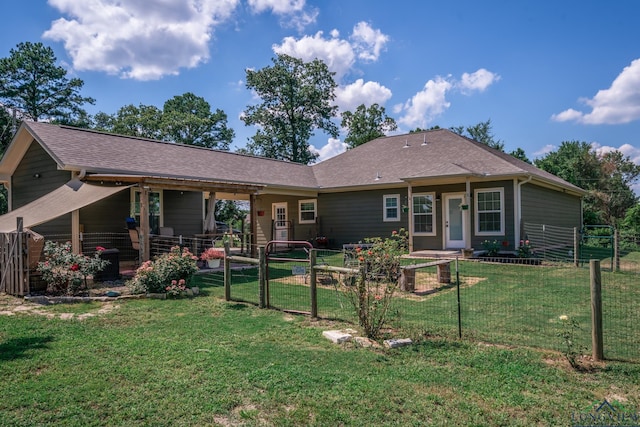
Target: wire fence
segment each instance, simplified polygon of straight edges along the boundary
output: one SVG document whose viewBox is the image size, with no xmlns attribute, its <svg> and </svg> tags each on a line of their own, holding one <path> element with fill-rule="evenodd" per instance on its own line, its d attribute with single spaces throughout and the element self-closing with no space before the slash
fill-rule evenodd
<svg viewBox="0 0 640 427">
<path fill-rule="evenodd" d="M 563 351 L 564 341 L 558 336 L 564 329 L 559 316 L 567 316 L 576 321 L 580 327 L 575 336 L 575 348 L 584 354 L 591 354 L 591 311 L 589 261 L 583 259 L 578 267 L 563 260 L 546 260 L 535 265 L 521 263 L 517 258 L 491 259 L 491 261 L 451 259 L 451 282 L 444 283 L 435 266 L 417 268 L 415 274 L 415 288 L 411 291 L 397 290 L 392 300 L 388 327 L 396 333 L 411 337 L 438 336 L 454 339 L 462 332 L 462 338 L 492 344 L 524 346 Z M 626 269 L 618 272 L 602 271 L 602 292 L 604 351 L 606 359 L 640 362 L 640 332 L 637 327 L 640 321 L 640 257 L 632 253 Z M 268 273 L 268 307 L 295 312 L 311 313 L 310 265 L 306 254 L 301 251 L 299 261 L 270 262 Z M 346 273 L 318 270 L 316 280 L 318 317 L 357 323 L 355 310 L 346 294 L 346 287 L 351 286 L 352 275 Z M 230 270 L 231 277 L 230 296 L 234 300 L 260 304 L 257 266 L 235 264 Z M 344 251 L 317 250 L 317 266 L 345 267 Z M 205 274 L 202 283 L 208 283 L 213 292 L 222 292 L 224 281 L 221 273 Z M 403 266 L 423 264 L 426 259 L 402 259 Z"/>
</svg>

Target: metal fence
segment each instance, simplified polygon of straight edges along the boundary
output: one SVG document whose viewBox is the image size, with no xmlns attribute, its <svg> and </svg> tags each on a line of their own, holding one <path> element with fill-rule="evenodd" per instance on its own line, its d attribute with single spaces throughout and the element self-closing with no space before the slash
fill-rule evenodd
<svg viewBox="0 0 640 427">
<path fill-rule="evenodd" d="M 417 269 L 415 275 L 415 289 L 410 292 L 397 290 L 392 300 L 389 327 L 398 333 L 412 337 L 435 336 L 457 339 L 460 332 L 463 338 L 485 343 L 543 348 L 559 351 L 563 350 L 563 341 L 558 336 L 564 328 L 559 316 L 566 316 L 576 320 L 580 328 L 575 335 L 575 347 L 585 354 L 591 354 L 591 310 L 589 262 L 583 259 L 578 268 L 573 262 L 547 260 L 533 265 L 512 258 L 494 259 L 489 262 L 482 260 L 451 260 L 451 283 L 443 283 L 434 265 Z M 618 272 L 602 271 L 602 291 L 604 354 L 607 359 L 640 362 L 640 311 L 640 258 L 634 263 L 628 260 L 626 269 Z M 269 266 L 269 307 L 296 312 L 311 312 L 312 303 L 309 260 L 302 253 L 300 261 L 288 261 Z M 345 286 L 349 286 L 349 274 L 318 268 L 316 276 L 317 317 L 356 322 L 355 311 L 345 293 Z M 254 266 L 243 269 L 231 269 L 230 296 L 232 300 L 240 300 L 259 304 L 258 268 Z M 345 255 L 342 251 L 316 250 L 317 266 L 345 267 Z M 424 264 L 425 259 L 403 259 L 403 265 Z M 217 281 L 217 288 L 222 280 L 211 277 L 211 283 Z"/>
</svg>

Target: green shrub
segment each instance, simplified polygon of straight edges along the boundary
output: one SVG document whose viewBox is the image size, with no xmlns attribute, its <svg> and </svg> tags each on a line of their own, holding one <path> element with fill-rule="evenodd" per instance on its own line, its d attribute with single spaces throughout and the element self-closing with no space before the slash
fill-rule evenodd
<svg viewBox="0 0 640 427">
<path fill-rule="evenodd" d="M 174 285 L 180 283 L 188 288 L 194 274 L 198 271 L 197 261 L 198 257 L 193 255 L 186 247 L 182 249 L 178 246 L 173 246 L 170 251 L 157 257 L 152 261 L 150 260 L 143 263 L 136 271 L 135 277 L 126 283 L 132 293 L 162 293 L 174 290 Z"/>
</svg>

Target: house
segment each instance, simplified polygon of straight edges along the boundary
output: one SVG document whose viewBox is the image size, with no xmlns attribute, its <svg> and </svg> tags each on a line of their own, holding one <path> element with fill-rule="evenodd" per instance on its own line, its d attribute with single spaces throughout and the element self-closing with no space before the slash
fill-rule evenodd
<svg viewBox="0 0 640 427">
<path fill-rule="evenodd" d="M 77 249 L 79 233 L 116 233 L 123 232 L 125 217 L 135 217 L 140 225 L 143 257 L 148 257 L 148 236 L 159 232 L 160 227 L 171 227 L 176 235 L 192 236 L 204 233 L 207 199 L 246 200 L 250 205 L 251 233 L 255 245 L 263 245 L 270 240 L 312 240 L 325 235 L 331 247 L 361 241 L 366 237 L 385 236 L 402 227 L 409 231 L 411 250 L 479 248 L 484 240 L 498 240 L 514 251 L 523 235 L 523 223 L 541 223 L 565 227 L 581 227 L 581 198 L 586 192 L 557 177 L 499 151 L 444 129 L 379 138 L 327 160 L 311 166 L 253 156 L 43 123 L 24 122 L 0 162 L 0 182 L 8 188 L 10 213 L 0 217 L 0 232 L 14 230 L 17 216 L 24 217 L 24 225 L 43 235 L 72 234 Z"/>
</svg>

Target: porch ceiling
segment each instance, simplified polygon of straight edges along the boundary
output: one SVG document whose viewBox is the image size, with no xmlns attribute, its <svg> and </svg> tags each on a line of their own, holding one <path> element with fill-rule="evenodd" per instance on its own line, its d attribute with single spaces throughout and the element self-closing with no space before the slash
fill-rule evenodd
<svg viewBox="0 0 640 427">
<path fill-rule="evenodd" d="M 103 174 L 91 174 L 83 178 L 88 181 L 101 182 L 108 182 L 117 184 L 128 185 L 136 184 L 157 188 L 185 191 L 204 191 L 220 193 L 243 194 L 257 194 L 259 190 L 263 189 L 265 185 L 230 182 L 174 177 L 145 176 L 135 175 Z"/>
</svg>

